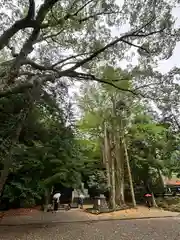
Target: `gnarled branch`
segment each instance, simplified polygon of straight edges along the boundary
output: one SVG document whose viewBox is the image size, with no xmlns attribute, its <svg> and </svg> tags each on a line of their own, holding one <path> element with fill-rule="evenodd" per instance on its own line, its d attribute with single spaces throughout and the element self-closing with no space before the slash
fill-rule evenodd
<svg viewBox="0 0 180 240">
<path fill-rule="evenodd" d="M 0 50 L 1 50 L 6 46 L 8 45 L 9 41 L 19 30 L 29 27 L 34 28 L 36 25 L 36 21 L 34 21 L 35 8 L 35 4 L 34 0 L 29 0 L 29 8 L 27 16 L 24 18 L 15 22 L 10 28 L 5 31 L 4 32 L 0 37 Z"/>
</svg>

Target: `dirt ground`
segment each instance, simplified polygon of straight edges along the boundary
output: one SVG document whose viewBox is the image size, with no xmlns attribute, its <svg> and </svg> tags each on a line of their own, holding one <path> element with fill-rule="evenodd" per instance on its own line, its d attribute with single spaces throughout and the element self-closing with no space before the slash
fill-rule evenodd
<svg viewBox="0 0 180 240">
<path fill-rule="evenodd" d="M 41 207 L 39 206 L 32 208 L 25 208 L 11 209 L 7 211 L 4 211 L 0 212 L 0 218 L 5 217 L 17 216 L 21 216 L 32 215 L 40 212 L 41 210 L 40 211 Z"/>
</svg>

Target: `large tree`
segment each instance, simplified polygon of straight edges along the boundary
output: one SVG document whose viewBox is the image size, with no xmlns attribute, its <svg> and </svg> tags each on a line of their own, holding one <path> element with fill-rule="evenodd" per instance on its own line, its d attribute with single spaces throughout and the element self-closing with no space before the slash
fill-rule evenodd
<svg viewBox="0 0 180 240">
<path fill-rule="evenodd" d="M 38 83 L 40 85 L 49 81 L 53 82 L 68 78 L 82 80 L 94 80 L 107 82 L 112 85 L 116 85 L 117 79 L 108 79 L 100 78 L 94 69 L 98 65 L 109 63 L 115 64 L 126 56 L 127 50 L 133 47 L 137 48 L 140 55 L 143 56 L 151 62 L 156 57 L 169 58 L 179 36 L 179 32 L 174 25 L 174 19 L 172 15 L 172 8 L 177 6 L 178 1 L 169 2 L 162 0 L 145 1 L 139 0 L 135 2 L 131 0 L 126 0 L 121 4 L 116 3 L 115 1 L 99 0 L 94 1 L 90 0 L 76 1 L 72 0 L 68 1 L 48 0 L 43 0 L 37 7 L 34 0 L 20 2 L 15 6 L 13 1 L 1 1 L 2 10 L 0 44 L 0 50 L 6 57 L 5 61 L 1 62 L 1 86 L 0 97 L 10 94 L 20 92 L 27 88 L 31 88 Z"/>
</svg>

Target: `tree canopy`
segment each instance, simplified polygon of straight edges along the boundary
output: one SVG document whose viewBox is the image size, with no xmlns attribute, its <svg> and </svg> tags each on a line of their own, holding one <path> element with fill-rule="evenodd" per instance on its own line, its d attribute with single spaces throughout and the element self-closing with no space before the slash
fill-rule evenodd
<svg viewBox="0 0 180 240">
<path fill-rule="evenodd" d="M 178 5 L 178 1 L 169 2 L 162 0 L 145 1 L 139 0 L 135 2 L 131 0 L 126 0 L 121 3 L 114 1 L 98 0 L 72 1 L 44 0 L 37 4 L 32 0 L 20 2 L 15 6 L 12 1 L 1 1 L 2 10 L 1 25 L 0 48 L 2 55 L 6 55 L 6 60 L 1 62 L 1 97 L 13 93 L 21 92 L 38 84 L 42 85 L 48 82 L 60 82 L 62 79 L 91 80 L 106 82 L 119 88 L 116 84 L 117 79 L 111 79 L 100 77 L 97 70 L 97 66 L 109 64 L 117 64 L 121 59 L 125 58 L 128 50 L 137 48 L 140 57 L 145 64 L 153 63 L 157 58 L 166 59 L 171 56 L 176 43 L 179 37 L 179 31 L 176 27 L 174 18 L 171 10 Z M 136 74 L 135 81 L 142 77 L 142 69 L 135 69 Z M 146 78 L 149 79 L 150 75 L 146 70 Z M 158 76 L 154 74 L 156 81 Z"/>
</svg>

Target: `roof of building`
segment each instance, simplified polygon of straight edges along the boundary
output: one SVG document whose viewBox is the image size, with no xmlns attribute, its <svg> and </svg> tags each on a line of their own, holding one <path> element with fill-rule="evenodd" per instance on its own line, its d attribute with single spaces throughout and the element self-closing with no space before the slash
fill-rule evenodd
<svg viewBox="0 0 180 240">
<path fill-rule="evenodd" d="M 169 178 L 165 177 L 164 180 L 164 184 L 167 185 L 173 185 L 180 186 L 180 178 L 175 177 Z"/>
</svg>

